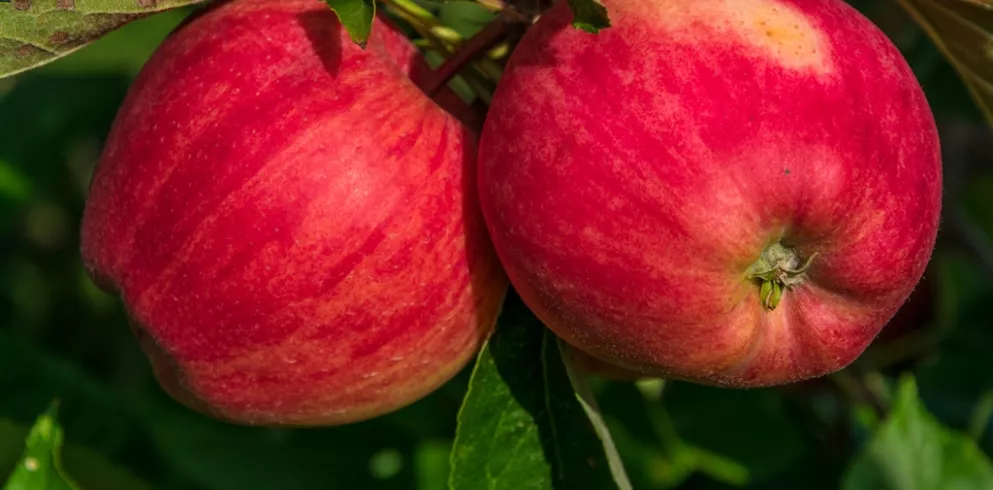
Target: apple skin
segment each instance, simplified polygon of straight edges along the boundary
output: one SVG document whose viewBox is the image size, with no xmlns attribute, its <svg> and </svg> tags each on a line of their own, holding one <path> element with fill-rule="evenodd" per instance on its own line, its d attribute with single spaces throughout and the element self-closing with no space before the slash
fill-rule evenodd
<svg viewBox="0 0 993 490">
<path fill-rule="evenodd" d="M 239 424 L 296 426 L 337 425 L 365 420 L 401 408 L 437 389 L 468 363 L 493 327 L 508 284 L 486 234 L 475 190 L 476 135 L 425 95 L 411 79 L 430 72 L 411 44 L 380 19 L 365 51 L 353 44 L 325 3 L 309 0 L 237 0 L 214 7 L 178 29 L 156 51 L 133 84 L 113 126 L 91 184 L 81 229 L 82 254 L 87 271 L 99 286 L 119 294 L 163 389 L 184 404 L 213 417 Z"/>
<path fill-rule="evenodd" d="M 873 347 L 879 347 L 918 332 L 933 320 L 933 280 L 926 269 L 923 277 L 904 304 L 887 323 L 875 340 Z M 616 366 L 572 347 L 571 351 L 573 362 L 587 375 L 615 381 L 636 381 L 648 378 L 645 374 Z M 786 386 L 790 391 L 796 393 L 805 393 L 813 389 L 825 387 L 824 378 L 816 378 Z M 911 358 L 894 365 L 886 366 L 885 371 L 898 374 L 918 359 Z"/>
<path fill-rule="evenodd" d="M 930 260 L 939 223 L 942 174 L 937 130 L 925 96 L 901 54 L 871 22 L 841 0 L 606 0 L 612 26 L 595 35 L 571 28 L 572 15 L 563 1 L 543 15 L 515 49 L 494 98 L 480 139 L 479 180 L 481 206 L 500 259 L 521 298 L 551 330 L 586 353 L 633 372 L 718 386 L 744 388 L 780 385 L 829 374 L 856 360 L 905 301 Z M 812 259 L 806 272 L 792 277 L 775 308 L 767 308 L 755 271 L 774 250 L 786 251 L 783 263 L 794 269 Z"/>
</svg>

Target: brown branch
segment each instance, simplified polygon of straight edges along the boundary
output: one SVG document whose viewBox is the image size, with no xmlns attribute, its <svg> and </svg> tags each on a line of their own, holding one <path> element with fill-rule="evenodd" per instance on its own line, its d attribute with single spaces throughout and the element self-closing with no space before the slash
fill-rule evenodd
<svg viewBox="0 0 993 490">
<path fill-rule="evenodd" d="M 526 18 L 517 13 L 514 9 L 504 9 L 495 20 L 486 25 L 483 29 L 460 45 L 431 76 L 424 79 L 421 85 L 422 90 L 432 98 L 459 72 L 488 49 L 492 47 L 505 37 L 512 28 L 526 25 Z"/>
</svg>

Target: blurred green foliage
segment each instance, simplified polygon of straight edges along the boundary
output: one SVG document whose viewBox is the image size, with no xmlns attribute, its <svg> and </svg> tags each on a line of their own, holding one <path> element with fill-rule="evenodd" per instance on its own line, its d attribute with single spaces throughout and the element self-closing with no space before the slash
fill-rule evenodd
<svg viewBox="0 0 993 490">
<path fill-rule="evenodd" d="M 406 409 L 372 421 L 338 428 L 300 430 L 235 427 L 208 419 L 183 408 L 162 393 L 128 327 L 118 301 L 98 291 L 85 276 L 79 259 L 77 230 L 89 178 L 119 103 L 144 60 L 188 11 L 172 11 L 139 21 L 57 62 L 0 83 L 0 476 L 0 482 L 16 466 L 27 429 L 55 397 L 61 400 L 60 419 L 66 430 L 66 471 L 97 490 L 136 489 L 135 477 L 151 488 L 176 490 L 363 489 L 445 489 L 458 410 L 469 380 L 468 370 L 430 397 Z M 934 260 L 906 312 L 858 362 L 838 375 L 782 388 L 745 391 L 723 390 L 672 382 L 659 386 L 596 382 L 597 397 L 636 489 L 715 489 L 744 487 L 757 489 L 838 488 L 847 469 L 868 443 L 897 398 L 896 379 L 903 373 L 915 374 L 924 407 L 949 429 L 973 436 L 982 452 L 993 453 L 993 429 L 988 422 L 993 391 L 993 246 L 993 138 L 953 70 L 900 8 L 888 0 L 852 0 L 892 37 L 908 58 L 926 90 L 942 131 L 946 173 L 946 216 Z M 448 17 L 473 19 L 453 10 Z M 113 464 L 120 472 L 97 470 Z"/>
<path fill-rule="evenodd" d="M 880 426 L 866 450 L 859 456 L 846 474 L 843 489 L 850 490 L 869 488 L 878 489 L 927 489 L 960 490 L 993 488 L 993 464 L 978 448 L 973 440 L 960 433 L 947 430 L 920 406 L 917 396 L 916 382 L 910 377 L 904 377 L 901 381 L 892 412 L 884 424 Z"/>
</svg>

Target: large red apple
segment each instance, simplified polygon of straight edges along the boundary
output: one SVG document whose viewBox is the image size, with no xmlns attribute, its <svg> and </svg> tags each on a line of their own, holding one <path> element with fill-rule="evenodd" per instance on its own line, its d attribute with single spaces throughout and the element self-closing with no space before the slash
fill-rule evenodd
<svg viewBox="0 0 993 490">
<path fill-rule="evenodd" d="M 430 72 L 412 45 L 389 25 L 377 20 L 365 51 L 352 43 L 326 4 L 312 0 L 234 0 L 199 16 L 170 36 L 147 63 L 121 107 L 92 182 L 82 229 L 82 252 L 88 271 L 100 285 L 119 292 L 163 387 L 176 398 L 198 410 L 229 421 L 248 424 L 297 425 L 338 424 L 371 418 L 411 403 L 442 385 L 467 363 L 492 327 L 507 283 L 489 243 L 475 191 L 475 135 L 417 88 L 416 79 Z"/>
<path fill-rule="evenodd" d="M 605 361 L 641 373 L 731 387 L 770 386 L 819 376 L 842 368 L 859 356 L 910 294 L 930 258 L 940 217 L 941 167 L 936 127 L 921 88 L 896 47 L 869 21 L 841 0 L 606 0 L 613 26 L 595 35 L 571 28 L 572 16 L 564 0 L 544 15 L 516 48 L 493 101 L 480 142 L 480 200 L 498 254 L 520 296 L 549 328 L 577 347 Z"/>
</svg>

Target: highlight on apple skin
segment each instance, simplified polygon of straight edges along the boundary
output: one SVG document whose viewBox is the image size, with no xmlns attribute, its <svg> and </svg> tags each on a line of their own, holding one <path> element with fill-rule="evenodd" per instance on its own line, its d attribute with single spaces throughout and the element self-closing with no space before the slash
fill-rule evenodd
<svg viewBox="0 0 993 490">
<path fill-rule="evenodd" d="M 480 201 L 499 257 L 521 298 L 550 329 L 589 355 L 636 373 L 735 388 L 779 385 L 825 375 L 852 363 L 868 346 L 917 285 L 934 247 L 940 214 L 941 164 L 936 126 L 921 87 L 897 49 L 869 20 L 840 0 L 606 0 L 612 26 L 595 35 L 571 28 L 572 15 L 563 1 L 541 17 L 515 49 L 493 101 L 481 137 L 479 159 Z"/>
<path fill-rule="evenodd" d="M 429 70 L 407 39 L 380 18 L 365 51 L 351 42 L 325 3 L 307 0 L 235 0 L 215 7 L 178 29 L 156 51 L 131 88 L 115 122 L 91 184 L 82 227 L 82 253 L 87 270 L 100 286 L 119 293 L 162 386 L 175 398 L 197 410 L 234 423 L 300 426 L 341 424 L 369 419 L 412 403 L 444 384 L 471 359 L 493 326 L 508 284 L 486 234 L 475 191 L 475 135 L 417 88 Z"/>
</svg>

